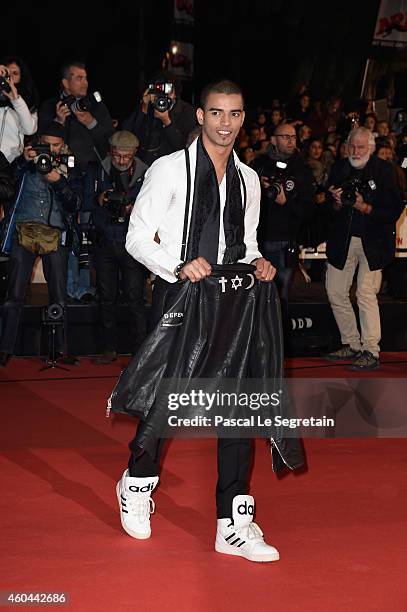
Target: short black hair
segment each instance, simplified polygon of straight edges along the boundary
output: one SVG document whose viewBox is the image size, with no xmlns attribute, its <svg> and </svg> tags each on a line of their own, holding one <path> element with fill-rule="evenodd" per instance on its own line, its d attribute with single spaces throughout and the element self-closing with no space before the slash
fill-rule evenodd
<svg viewBox="0 0 407 612">
<path fill-rule="evenodd" d="M 239 85 L 232 81 L 228 79 L 223 79 L 221 80 L 215 81 L 205 86 L 201 93 L 200 100 L 200 105 L 204 110 L 208 98 L 211 93 L 217 93 L 229 95 L 235 94 L 241 96 L 243 101 L 243 108 L 244 106 L 244 98 L 242 90 Z"/>
<path fill-rule="evenodd" d="M 86 70 L 86 66 L 84 62 L 79 61 L 75 60 L 69 60 L 65 62 L 62 64 L 60 72 L 61 72 L 61 79 L 66 79 L 69 77 L 70 69 L 71 67 L 75 67 L 80 68 L 84 70 Z"/>
</svg>

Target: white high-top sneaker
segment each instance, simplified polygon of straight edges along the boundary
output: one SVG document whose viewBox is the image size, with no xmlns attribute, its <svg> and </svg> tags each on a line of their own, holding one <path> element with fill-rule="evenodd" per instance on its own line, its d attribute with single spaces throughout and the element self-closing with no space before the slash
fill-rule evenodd
<svg viewBox="0 0 407 612">
<path fill-rule="evenodd" d="M 154 513 L 155 507 L 154 501 L 151 498 L 151 494 L 157 485 L 159 477 L 130 477 L 127 470 L 125 470 L 121 479 L 117 484 L 116 490 L 120 511 L 121 523 L 124 530 L 131 536 L 137 539 L 148 539 L 151 535 L 150 518 L 150 514 Z"/>
<path fill-rule="evenodd" d="M 232 519 L 226 518 L 218 519 L 215 546 L 215 550 L 221 553 L 243 557 L 251 561 L 260 562 L 267 562 L 279 560 L 279 553 L 276 548 L 265 543 L 263 537 L 263 533 L 257 524 L 253 522 L 254 510 L 254 498 L 249 495 L 239 495 L 234 497 L 232 507 Z"/>
</svg>

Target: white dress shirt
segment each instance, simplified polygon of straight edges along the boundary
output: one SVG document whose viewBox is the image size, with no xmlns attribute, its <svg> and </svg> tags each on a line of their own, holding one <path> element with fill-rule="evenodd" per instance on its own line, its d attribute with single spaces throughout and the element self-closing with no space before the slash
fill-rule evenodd
<svg viewBox="0 0 407 612">
<path fill-rule="evenodd" d="M 187 180 L 185 154 L 182 150 L 157 159 L 146 173 L 143 185 L 135 203 L 130 219 L 126 242 L 126 249 L 135 258 L 155 274 L 170 282 L 177 282 L 173 271 L 181 263 L 180 259 L 186 200 Z M 244 241 L 246 245 L 246 256 L 240 262 L 249 263 L 261 256 L 257 243 L 257 231 L 260 209 L 260 183 L 255 171 L 239 161 L 238 157 L 233 153 L 236 166 L 241 171 L 246 187 L 246 201 Z M 191 217 L 197 150 L 196 139 L 189 148 L 191 177 L 191 189 L 189 215 L 189 223 Z M 221 221 L 219 231 L 218 264 L 222 263 L 223 255 L 226 248 L 223 224 Z M 219 187 L 220 193 L 220 220 L 222 220 L 226 197 L 226 174 Z M 244 201 L 244 190 L 241 184 L 242 204 Z M 160 239 L 159 243 L 154 240 L 156 233 Z"/>
</svg>

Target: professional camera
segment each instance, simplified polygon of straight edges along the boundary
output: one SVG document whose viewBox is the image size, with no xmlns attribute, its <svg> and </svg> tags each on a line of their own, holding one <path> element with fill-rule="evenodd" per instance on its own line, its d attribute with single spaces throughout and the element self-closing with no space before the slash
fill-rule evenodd
<svg viewBox="0 0 407 612">
<path fill-rule="evenodd" d="M 270 160 L 264 168 L 263 168 L 261 176 L 264 176 L 270 182 L 270 186 L 265 189 L 265 194 L 267 198 L 273 201 L 275 200 L 281 191 L 282 187 L 286 180 L 286 170 L 287 166 L 286 162 Z"/>
<path fill-rule="evenodd" d="M 64 105 L 66 105 L 73 112 L 88 112 L 92 109 L 93 105 L 93 99 L 98 103 L 102 101 L 101 94 L 97 91 L 90 96 L 86 96 L 78 98 L 72 95 L 70 95 L 62 99 Z"/>
<path fill-rule="evenodd" d="M 369 180 L 363 180 L 359 178 L 355 177 L 350 179 L 341 185 L 342 190 L 341 197 L 341 204 L 344 206 L 351 207 L 355 204 L 356 200 L 357 193 L 361 194 L 364 199 L 368 199 L 369 195 L 376 190 L 376 185 L 373 179 Z"/>
<path fill-rule="evenodd" d="M 111 218 L 111 222 L 124 223 L 126 215 L 124 210 L 127 205 L 133 203 L 133 199 L 129 197 L 122 192 L 116 191 L 107 191 L 105 197 L 105 207 Z"/>
<path fill-rule="evenodd" d="M 41 144 L 41 143 L 33 146 L 36 156 L 33 160 L 36 165 L 37 171 L 41 174 L 47 174 L 52 171 L 53 168 L 57 168 L 64 164 L 68 168 L 73 168 L 75 164 L 74 156 L 61 153 L 57 154 L 51 152 L 49 144 Z"/>
<path fill-rule="evenodd" d="M 6 75 L 2 76 L 0 76 L 0 92 L 4 92 L 9 93 L 11 92 L 11 87 L 9 83 L 9 74 L 7 71 Z"/>
<path fill-rule="evenodd" d="M 159 81 L 149 85 L 148 89 L 148 93 L 155 96 L 153 103 L 154 108 L 159 112 L 164 112 L 168 111 L 172 109 L 174 104 L 174 100 L 168 96 L 173 90 L 173 84 L 169 82 L 163 82 Z"/>
</svg>

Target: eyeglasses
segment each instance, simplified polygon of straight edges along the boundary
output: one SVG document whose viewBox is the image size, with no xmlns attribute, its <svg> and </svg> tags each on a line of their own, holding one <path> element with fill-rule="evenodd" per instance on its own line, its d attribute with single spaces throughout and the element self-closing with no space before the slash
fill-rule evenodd
<svg viewBox="0 0 407 612">
<path fill-rule="evenodd" d="M 129 154 L 123 155 L 115 153 L 112 153 L 112 156 L 114 159 L 126 161 L 130 161 L 133 159 L 134 155 L 135 154 Z"/>
<path fill-rule="evenodd" d="M 275 136 L 284 139 L 282 140 L 289 141 L 295 141 L 297 137 L 296 135 L 286 134 L 278 134 Z"/>
</svg>

